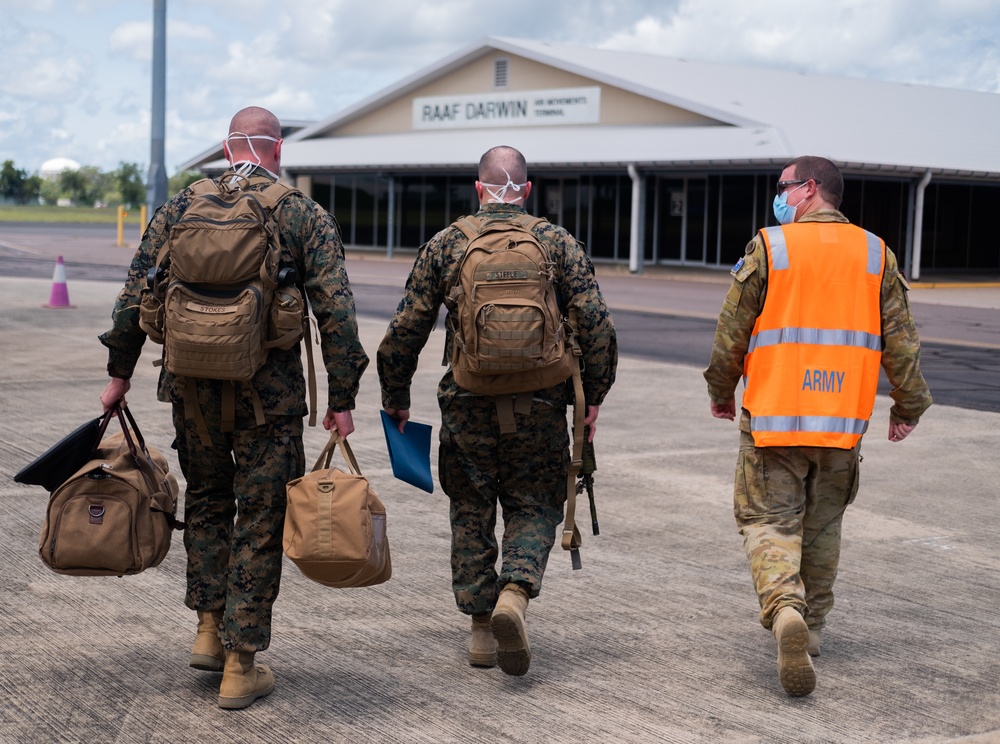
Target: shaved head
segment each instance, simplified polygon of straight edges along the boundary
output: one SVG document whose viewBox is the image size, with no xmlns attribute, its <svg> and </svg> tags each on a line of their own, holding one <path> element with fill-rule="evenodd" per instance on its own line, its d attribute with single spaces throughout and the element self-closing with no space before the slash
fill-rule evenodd
<svg viewBox="0 0 1000 744">
<path fill-rule="evenodd" d="M 252 106 L 241 110 L 233 116 L 227 137 L 223 144 L 223 151 L 231 164 L 247 161 L 261 166 L 274 174 L 278 172 L 280 165 L 281 137 L 281 127 L 277 118 L 269 111 L 263 108 Z"/>
<path fill-rule="evenodd" d="M 237 132 L 249 135 L 262 135 L 281 138 L 281 127 L 277 118 L 268 110 L 258 107 L 251 106 L 243 109 L 236 113 L 232 119 L 229 130 L 230 133 Z"/>
<path fill-rule="evenodd" d="M 517 150 L 508 146 L 497 146 L 487 151 L 481 158 L 479 165 L 479 181 L 488 184 L 506 184 L 509 176 L 510 181 L 516 184 L 527 182 L 527 166 L 524 156 Z"/>
</svg>

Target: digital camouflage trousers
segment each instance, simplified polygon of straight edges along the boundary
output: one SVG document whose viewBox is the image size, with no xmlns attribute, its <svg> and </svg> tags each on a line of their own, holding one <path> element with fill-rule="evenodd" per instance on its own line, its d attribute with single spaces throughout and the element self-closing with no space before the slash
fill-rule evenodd
<svg viewBox="0 0 1000 744">
<path fill-rule="evenodd" d="M 524 586 L 532 599 L 539 594 L 545 569 L 563 513 L 569 456 L 566 407 L 534 399 L 530 414 L 515 414 L 517 432 L 500 435 L 494 399 L 490 397 L 457 397 L 442 403 L 442 423 L 439 458 L 439 479 L 449 499 L 452 539 L 451 562 L 454 595 L 459 609 L 468 615 L 492 612 L 503 585 L 513 582 Z M 503 530 L 499 549 L 496 536 L 497 504 L 502 508 Z M 499 573 L 496 565 L 501 558 Z"/>
<path fill-rule="evenodd" d="M 838 571 L 843 513 L 856 496 L 859 482 L 860 443 L 851 450 L 814 447 L 755 447 L 751 433 L 742 432 L 735 478 L 734 513 L 742 536 L 761 610 L 760 619 L 763 626 L 769 629 L 776 612 L 784 606 L 793 606 L 801 612 L 812 629 L 822 628 L 834 602 L 833 587 Z"/>
<path fill-rule="evenodd" d="M 303 421 L 298 416 L 268 416 L 265 424 L 257 427 L 250 403 L 237 397 L 235 432 L 221 432 L 220 382 L 198 381 L 199 403 L 211 435 L 212 447 L 202 445 L 193 421 L 184 417 L 184 404 L 174 404 L 173 413 L 178 459 L 187 483 L 184 504 L 184 543 L 187 553 L 187 585 L 185 604 L 193 610 L 224 610 L 221 638 L 227 650 L 258 651 L 266 649 L 270 644 L 272 606 L 278 596 L 282 564 L 282 537 L 286 504 L 285 483 L 303 474 L 305 465 L 302 441 Z"/>
</svg>

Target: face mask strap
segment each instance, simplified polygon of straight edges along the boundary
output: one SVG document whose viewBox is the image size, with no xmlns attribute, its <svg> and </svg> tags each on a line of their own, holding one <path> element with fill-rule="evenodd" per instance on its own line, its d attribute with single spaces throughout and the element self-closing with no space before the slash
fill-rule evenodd
<svg viewBox="0 0 1000 744">
<path fill-rule="evenodd" d="M 240 168 L 241 171 L 249 165 L 247 172 L 257 165 L 261 165 L 261 160 L 252 143 L 253 139 L 262 139 L 277 143 L 279 139 L 266 135 L 250 135 L 240 132 L 231 132 L 226 139 L 227 145 L 234 137 L 243 138 L 246 140 L 251 153 L 257 162 L 245 161 L 245 165 Z M 232 161 L 231 165 L 235 166 L 237 161 Z"/>
<path fill-rule="evenodd" d="M 226 139 L 227 145 L 234 138 L 242 138 L 246 140 L 252 156 L 256 159 L 256 163 L 250 160 L 238 161 L 232 160 L 230 163 L 231 167 L 235 168 L 235 175 L 230 179 L 229 184 L 233 185 L 239 180 L 247 177 L 257 166 L 261 166 L 261 158 L 257 153 L 252 143 L 252 139 L 259 139 L 266 140 L 277 143 L 279 139 L 266 135 L 251 135 L 241 132 L 231 132 Z M 237 169 L 237 162 L 241 163 Z"/>
<path fill-rule="evenodd" d="M 487 203 L 504 203 L 506 192 L 511 188 L 516 194 L 525 186 L 527 182 L 516 184 L 512 181 L 510 174 L 504 169 L 502 169 L 507 177 L 507 181 L 504 185 L 482 183 L 483 187 L 491 197 Z M 523 201 L 523 197 L 520 196 L 515 199 L 511 199 L 509 203 L 515 203 Z M 496 188 L 495 192 L 491 187 Z"/>
</svg>

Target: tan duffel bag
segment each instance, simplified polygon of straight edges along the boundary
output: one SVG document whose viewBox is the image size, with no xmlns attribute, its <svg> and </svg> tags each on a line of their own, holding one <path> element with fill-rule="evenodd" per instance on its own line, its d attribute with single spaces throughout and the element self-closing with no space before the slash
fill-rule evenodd
<svg viewBox="0 0 1000 744">
<path fill-rule="evenodd" d="M 347 441 L 334 431 L 310 473 L 287 484 L 287 506 L 283 537 L 283 550 L 305 576 L 324 585 L 337 588 L 372 586 L 387 581 L 391 576 L 391 562 L 386 530 L 386 513 L 385 508 L 361 471 Z M 350 472 L 330 467 L 332 455 L 339 443 Z"/>
<path fill-rule="evenodd" d="M 119 576 L 135 574 L 160 564 L 169 550 L 173 530 L 185 528 L 176 518 L 178 484 L 164 456 L 154 448 L 147 446 L 129 409 L 123 404 L 115 406 L 105 417 L 103 427 L 113 416 L 118 418 L 123 432 L 104 438 L 92 454 L 90 460 L 51 494 L 39 543 L 39 554 L 43 562 L 56 573 L 83 576 Z"/>
</svg>

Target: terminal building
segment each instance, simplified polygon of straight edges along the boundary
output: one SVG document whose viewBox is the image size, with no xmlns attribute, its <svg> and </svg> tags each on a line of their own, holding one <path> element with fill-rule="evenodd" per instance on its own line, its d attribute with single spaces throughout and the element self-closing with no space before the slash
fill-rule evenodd
<svg viewBox="0 0 1000 744">
<path fill-rule="evenodd" d="M 633 273 L 656 264 L 730 268 L 756 230 L 775 222 L 770 210 L 777 179 L 786 161 L 801 155 L 827 156 L 842 168 L 846 182 L 842 210 L 851 221 L 883 237 L 914 281 L 925 271 L 983 275 L 1000 273 L 1000 241 L 989 224 L 1000 211 L 1000 151 L 994 126 L 1000 119 L 1000 94 L 798 73 L 780 70 L 689 61 L 654 55 L 491 37 L 444 59 L 321 122 L 297 124 L 284 139 L 281 175 L 336 214 L 348 249 L 414 250 L 455 218 L 477 209 L 473 184 L 480 155 L 494 145 L 511 145 L 525 154 L 533 187 L 527 209 L 567 228 L 584 243 L 594 261 L 626 264 Z M 216 174 L 224 168 L 218 147 L 185 165 Z"/>
</svg>

